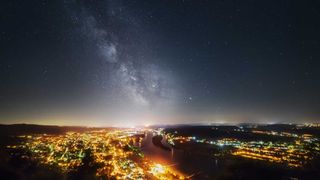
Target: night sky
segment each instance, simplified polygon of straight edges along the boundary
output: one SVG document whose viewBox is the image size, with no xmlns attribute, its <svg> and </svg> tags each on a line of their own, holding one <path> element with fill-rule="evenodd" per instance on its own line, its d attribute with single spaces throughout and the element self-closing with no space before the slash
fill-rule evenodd
<svg viewBox="0 0 320 180">
<path fill-rule="evenodd" d="M 245 122 L 286 123 L 320 122 L 320 1 L 312 0 L 305 1 L 285 0 L 264 1 L 248 0 L 161 0 L 155 1 L 115 0 L 94 1 L 84 0 L 44 0 L 32 1 L 2 0 L 0 8 L 0 124 L 23 123 L 99 126 L 130 126 L 151 124 L 200 123 L 232 123 Z"/>
</svg>

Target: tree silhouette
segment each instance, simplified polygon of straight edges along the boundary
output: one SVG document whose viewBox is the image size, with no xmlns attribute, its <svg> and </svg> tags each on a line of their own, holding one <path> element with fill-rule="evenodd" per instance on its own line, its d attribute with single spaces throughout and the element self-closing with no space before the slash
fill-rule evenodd
<svg viewBox="0 0 320 180">
<path fill-rule="evenodd" d="M 84 151 L 85 156 L 84 157 L 82 160 L 82 165 L 74 172 L 69 174 L 69 179 L 84 180 L 91 180 L 98 179 L 95 174 L 96 174 L 96 170 L 98 169 L 98 165 L 99 164 L 95 163 L 93 153 L 92 155 L 92 150 L 89 148 Z"/>
</svg>

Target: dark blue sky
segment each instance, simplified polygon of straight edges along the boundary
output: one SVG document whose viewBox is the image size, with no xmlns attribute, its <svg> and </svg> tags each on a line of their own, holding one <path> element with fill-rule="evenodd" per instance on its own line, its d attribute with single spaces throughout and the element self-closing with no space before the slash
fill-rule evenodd
<svg viewBox="0 0 320 180">
<path fill-rule="evenodd" d="M 23 1 L 12 0 L 1 2 L 0 67 L 0 123 L 19 123 L 107 125 L 128 125 L 162 123 L 252 122 L 297 122 L 318 121 L 320 117 L 320 33 L 320 2 L 315 0 L 305 1 L 230 1 L 226 0 L 210 1 L 186 0 L 136 1 L 132 0 L 80 1 L 75 0 L 55 1 Z"/>
</svg>

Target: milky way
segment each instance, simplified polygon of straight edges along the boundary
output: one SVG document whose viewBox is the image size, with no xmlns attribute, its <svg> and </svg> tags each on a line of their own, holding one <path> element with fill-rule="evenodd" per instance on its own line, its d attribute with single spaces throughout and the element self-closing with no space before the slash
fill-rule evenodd
<svg viewBox="0 0 320 180">
<path fill-rule="evenodd" d="M 97 76 L 103 76 L 98 78 L 107 90 L 105 94 L 109 105 L 120 110 L 115 116 L 119 118 L 126 116 L 132 117 L 136 114 L 146 114 L 151 115 L 154 113 L 165 112 L 165 109 L 170 109 L 179 95 L 178 94 L 174 79 L 173 74 L 163 69 L 155 63 L 151 63 L 147 58 L 135 55 L 130 49 L 131 47 L 127 45 L 128 42 L 123 42 L 119 41 L 121 35 L 123 28 L 126 31 L 133 29 L 137 31 L 141 30 L 142 24 L 137 24 L 135 19 L 128 14 L 121 12 L 122 8 L 121 3 L 116 3 L 107 1 L 105 5 L 106 12 L 103 18 L 108 19 L 112 19 L 112 22 L 104 21 L 105 24 L 101 24 L 101 17 L 96 18 L 86 6 L 77 4 L 76 2 L 66 2 L 66 10 L 76 21 L 80 25 L 73 31 L 86 38 L 87 44 L 93 44 L 93 48 L 89 47 L 100 57 L 101 61 L 105 62 L 105 69 Z M 125 34 L 126 37 L 121 37 L 125 39 L 130 39 L 130 34 Z M 111 108 L 106 106 L 104 111 L 108 112 Z M 134 45 L 139 46 L 141 42 L 135 42 Z M 122 26 L 116 28 L 112 27 L 120 24 Z M 144 48 L 142 54 L 149 50 Z M 71 9 L 72 5 L 78 8 Z M 146 120 L 141 118 L 141 121 Z"/>
</svg>

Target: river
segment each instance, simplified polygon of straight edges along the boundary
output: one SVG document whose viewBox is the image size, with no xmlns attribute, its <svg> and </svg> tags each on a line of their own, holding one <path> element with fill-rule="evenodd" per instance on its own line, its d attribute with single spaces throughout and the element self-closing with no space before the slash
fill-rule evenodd
<svg viewBox="0 0 320 180">
<path fill-rule="evenodd" d="M 151 160 L 167 165 L 172 166 L 176 170 L 186 175 L 195 175 L 192 177 L 199 179 L 205 179 L 211 177 L 213 177 L 215 173 L 221 169 L 221 164 L 217 159 L 211 158 L 207 156 L 201 155 L 197 155 L 190 153 L 185 153 L 181 150 L 171 148 L 171 151 L 164 150 L 163 148 L 155 146 L 152 142 L 153 133 L 148 132 L 145 137 L 142 143 L 141 148 L 146 157 Z M 169 146 L 164 138 L 163 138 L 162 142 L 165 146 Z"/>
</svg>

